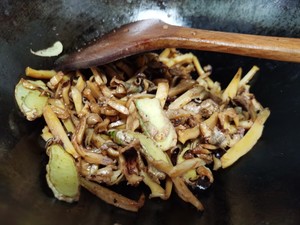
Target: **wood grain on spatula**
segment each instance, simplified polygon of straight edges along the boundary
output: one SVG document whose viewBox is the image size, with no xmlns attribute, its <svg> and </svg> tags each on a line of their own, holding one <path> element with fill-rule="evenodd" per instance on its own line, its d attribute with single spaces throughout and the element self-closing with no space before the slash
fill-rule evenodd
<svg viewBox="0 0 300 225">
<path fill-rule="evenodd" d="M 224 32 L 204 30 L 178 26 L 167 24 L 159 20 L 152 19 L 139 21 L 127 24 L 105 35 L 93 43 L 77 52 L 59 58 L 56 63 L 56 69 L 61 70 L 71 70 L 91 67 L 104 64 L 132 55 L 144 52 L 156 50 L 170 47 L 177 48 L 209 51 L 235 54 L 239 55 L 269 59 L 281 61 L 296 62 L 300 62 L 300 39 L 296 38 L 290 38 L 266 36 Z"/>
</svg>

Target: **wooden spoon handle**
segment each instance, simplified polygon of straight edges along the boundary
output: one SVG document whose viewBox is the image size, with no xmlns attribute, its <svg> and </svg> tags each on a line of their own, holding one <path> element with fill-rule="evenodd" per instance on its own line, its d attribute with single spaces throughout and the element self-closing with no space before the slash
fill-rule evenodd
<svg viewBox="0 0 300 225">
<path fill-rule="evenodd" d="M 294 38 L 275 37 L 234 33 L 230 33 L 189 28 L 176 26 L 167 24 L 159 20 L 144 20 L 125 25 L 114 31 L 104 36 L 94 43 L 83 49 L 70 55 L 60 58 L 57 62 L 57 69 L 69 70 L 73 69 L 86 68 L 93 66 L 104 64 L 132 55 L 143 52 L 171 47 L 178 48 L 200 50 L 227 53 L 276 60 L 294 62 L 300 62 L 300 39 Z"/>
<path fill-rule="evenodd" d="M 300 62 L 300 39 L 294 38 L 289 38 L 266 36 L 244 34 L 203 30 L 199 30 L 183 27 L 179 29 L 175 27 L 171 27 L 171 32 L 178 38 L 182 39 L 182 47 L 198 50 L 202 50 L 235 54 L 240 55 L 261 58 L 283 61 L 296 62 Z M 171 35 L 167 38 L 170 43 L 170 46 L 175 43 L 179 48 L 177 40 L 173 41 Z"/>
</svg>

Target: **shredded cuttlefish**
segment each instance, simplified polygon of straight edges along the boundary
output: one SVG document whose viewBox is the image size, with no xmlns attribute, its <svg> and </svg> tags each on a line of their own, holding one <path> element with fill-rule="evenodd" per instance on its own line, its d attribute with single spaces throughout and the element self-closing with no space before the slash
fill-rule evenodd
<svg viewBox="0 0 300 225">
<path fill-rule="evenodd" d="M 205 209 L 194 189 L 207 189 L 214 181 L 212 171 L 229 167 L 250 150 L 262 135 L 264 124 L 270 113 L 269 109 L 262 106 L 251 92 L 249 82 L 259 69 L 256 65 L 242 78 L 242 69 L 238 69 L 232 80 L 225 89 L 221 89 L 221 83 L 211 80 L 212 66 L 202 67 L 196 56 L 191 53 L 182 53 L 175 49 L 169 48 L 159 53 L 147 53 L 120 60 L 106 65 L 65 73 L 61 71 L 26 69 L 26 76 L 33 79 L 22 79 L 16 87 L 16 100 L 21 110 L 29 121 L 43 116 L 46 123 L 41 135 L 46 142 L 47 154 L 52 157 L 47 167 L 47 178 L 49 186 L 57 198 L 70 202 L 78 200 L 77 185 L 86 188 L 105 202 L 130 211 L 138 211 L 145 203 L 145 193 L 136 201 L 113 191 L 109 187 L 125 182 L 129 185 L 135 187 L 142 183 L 149 187 L 149 198 L 169 199 L 173 189 L 180 198 L 194 206 L 199 210 Z M 62 179 L 68 179 L 68 185 L 74 185 L 72 195 Z M 70 165 L 71 170 L 65 175 L 67 168 L 64 163 Z"/>
</svg>

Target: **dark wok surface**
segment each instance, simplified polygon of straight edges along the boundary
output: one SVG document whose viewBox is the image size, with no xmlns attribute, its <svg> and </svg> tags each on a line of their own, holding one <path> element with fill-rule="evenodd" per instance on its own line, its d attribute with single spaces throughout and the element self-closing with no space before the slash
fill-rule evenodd
<svg viewBox="0 0 300 225">
<path fill-rule="evenodd" d="M 206 208 L 203 215 L 173 195 L 170 201 L 147 200 L 145 207 L 136 214 L 112 207 L 95 198 L 84 190 L 79 202 L 75 204 L 60 202 L 54 199 L 45 182 L 45 164 L 47 159 L 44 153 L 43 144 L 39 137 L 42 121 L 29 123 L 18 113 L 13 94 L 14 86 L 23 74 L 26 66 L 41 69 L 51 68 L 56 58 L 42 58 L 31 55 L 30 49 L 40 49 L 51 45 L 54 41 L 59 40 L 63 43 L 66 51 L 82 46 L 89 41 L 113 28 L 134 20 L 150 17 L 160 12 L 164 19 L 180 25 L 216 30 L 280 36 L 300 37 L 300 4 L 299 0 L 221 1 L 116 1 L 77 0 L 29 1 L 1 0 L 0 5 L 0 102 L 0 224 L 29 224 L 34 225 L 67 224 L 129 224 L 271 224 L 300 224 L 300 144 L 299 140 L 300 112 L 300 64 L 287 63 L 205 52 L 196 52 L 203 64 L 209 63 L 213 66 L 215 78 L 227 83 L 240 66 L 246 71 L 255 64 L 262 68 L 253 83 L 252 89 L 260 102 L 271 109 L 271 115 L 268 121 L 262 138 L 252 151 L 227 170 L 221 170 L 215 173 L 215 182 L 211 188 L 199 196 Z"/>
</svg>

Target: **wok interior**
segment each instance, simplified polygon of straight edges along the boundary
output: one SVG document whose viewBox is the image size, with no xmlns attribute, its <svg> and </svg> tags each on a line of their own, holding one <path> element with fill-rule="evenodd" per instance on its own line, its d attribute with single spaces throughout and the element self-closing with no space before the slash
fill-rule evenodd
<svg viewBox="0 0 300 225">
<path fill-rule="evenodd" d="M 60 223 L 69 224 L 83 223 L 96 224 L 179 224 L 188 217 L 190 224 L 202 223 L 221 224 L 298 224 L 300 220 L 298 212 L 300 205 L 298 189 L 300 155 L 297 151 L 299 147 L 297 127 L 299 126 L 299 100 L 300 66 L 296 64 L 272 61 L 222 54 L 203 52 L 195 52 L 204 66 L 210 63 L 213 67 L 213 77 L 226 85 L 240 66 L 247 72 L 255 64 L 262 69 L 253 81 L 251 89 L 261 103 L 271 109 L 272 114 L 268 121 L 262 138 L 251 152 L 230 169 L 218 171 L 215 175 L 215 181 L 212 187 L 200 196 L 206 207 L 206 211 L 201 214 L 181 201 L 174 195 L 170 201 L 147 201 L 145 207 L 137 214 L 129 213 L 105 204 L 87 192 L 83 193 L 79 202 L 71 205 L 54 199 L 45 182 L 45 165 L 47 158 L 44 153 L 44 146 L 38 135 L 44 121 L 27 122 L 19 113 L 14 100 L 14 86 L 24 72 L 25 67 L 30 66 L 34 68 L 51 68 L 54 58 L 41 58 L 31 55 L 30 49 L 40 49 L 51 45 L 56 40 L 60 40 L 64 45 L 66 51 L 73 50 L 100 35 L 120 25 L 144 17 L 148 14 L 163 17 L 171 22 L 198 28 L 268 35 L 299 37 L 300 31 L 299 11 L 300 5 L 297 1 L 246 1 L 242 3 L 231 1 L 221 3 L 217 1 L 204 2 L 200 1 L 174 1 L 170 2 L 154 1 L 133 2 L 129 1 L 103 1 L 99 2 L 89 1 L 76 1 L 68 2 L 58 0 L 49 2 L 30 1 L 30 3 L 1 1 L 0 36 L 1 60 L 1 107 L 0 114 L 3 121 L 1 128 L 0 161 L 0 224 L 47 224 Z M 127 189 L 125 185 L 117 189 Z M 134 196 L 138 193 L 129 193 Z"/>
</svg>

